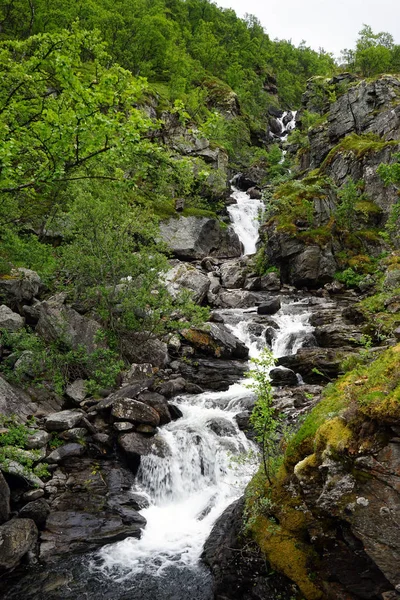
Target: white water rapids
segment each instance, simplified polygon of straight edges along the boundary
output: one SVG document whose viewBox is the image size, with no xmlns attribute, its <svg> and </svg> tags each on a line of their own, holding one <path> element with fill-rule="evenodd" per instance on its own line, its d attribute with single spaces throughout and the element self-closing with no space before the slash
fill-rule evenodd
<svg viewBox="0 0 400 600">
<path fill-rule="evenodd" d="M 260 200 L 250 199 L 248 194 L 233 187 L 232 197 L 236 200 L 236 204 L 233 204 L 228 207 L 228 212 L 234 229 L 244 247 L 244 255 L 253 254 L 256 252 L 256 246 L 259 236 L 258 232 L 259 228 L 260 218 L 264 208 L 264 203 Z"/>
<path fill-rule="evenodd" d="M 136 490 L 147 495 L 151 506 L 140 512 L 148 521 L 140 540 L 132 538 L 102 548 L 99 552 L 102 572 L 120 581 L 133 574 L 163 576 L 172 568 L 196 569 L 205 542 L 214 523 L 228 505 L 241 496 L 258 463 L 257 448 L 238 428 L 235 416 L 244 410 L 250 410 L 254 402 L 254 396 L 243 381 L 232 385 L 227 392 L 207 392 L 197 395 L 185 395 L 174 399 L 174 404 L 180 408 L 184 416 L 160 429 L 159 434 L 170 450 L 165 458 L 152 455 L 142 457 Z M 282 309 L 272 317 L 277 327 L 271 344 L 275 356 L 290 354 L 300 347 L 303 339 L 312 329 L 308 323 L 309 315 L 304 302 L 291 302 L 283 300 Z M 218 311 L 227 327 L 249 347 L 250 357 L 257 357 L 266 345 L 265 332 L 269 323 L 258 319 L 256 309 L 227 309 Z M 238 204 L 229 208 L 234 227 L 244 245 L 246 254 L 254 252 L 258 236 L 258 215 L 262 202 L 250 199 L 245 192 L 234 191 Z"/>
</svg>

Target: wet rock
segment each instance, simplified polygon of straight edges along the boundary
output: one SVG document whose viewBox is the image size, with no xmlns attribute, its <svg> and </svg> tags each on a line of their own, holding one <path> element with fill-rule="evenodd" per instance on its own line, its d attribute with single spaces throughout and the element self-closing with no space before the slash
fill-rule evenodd
<svg viewBox="0 0 400 600">
<path fill-rule="evenodd" d="M 275 600 L 282 598 L 289 598 L 294 594 L 291 582 L 281 575 L 271 573 L 271 569 L 260 550 L 241 534 L 243 519 L 244 498 L 242 498 L 229 506 L 217 520 L 204 546 L 202 559 L 210 568 L 213 575 L 213 585 L 214 597 L 219 600 L 260 600 L 264 599 Z"/>
<path fill-rule="evenodd" d="M 261 290 L 261 277 L 248 277 L 245 284 L 244 289 L 250 291 L 257 291 Z"/>
<path fill-rule="evenodd" d="M 78 404 L 83 401 L 86 397 L 87 393 L 86 392 L 86 386 L 87 382 L 82 379 L 77 379 L 72 383 L 67 385 L 65 393 L 71 399 Z"/>
<path fill-rule="evenodd" d="M 227 419 L 216 417 L 206 422 L 208 427 L 217 435 L 220 436 L 235 436 L 237 433 L 235 426 Z"/>
<path fill-rule="evenodd" d="M 0 305 L 0 328 L 9 332 L 16 332 L 24 326 L 25 322 L 24 318 L 18 314 L 12 311 L 9 307 L 5 305 Z"/>
<path fill-rule="evenodd" d="M 87 512 L 69 511 L 59 511 L 50 513 L 47 519 L 46 528 L 41 535 L 40 558 L 50 562 L 55 556 L 73 552 L 79 552 L 92 550 L 98 546 L 123 540 L 128 537 L 140 537 L 145 520 L 138 514 L 138 521 L 125 526 L 122 517 L 115 515 L 106 515 Z"/>
<path fill-rule="evenodd" d="M 286 356 L 278 359 L 277 364 L 288 368 L 300 374 L 306 383 L 315 383 L 326 382 L 331 379 L 336 378 L 339 374 L 342 362 L 348 355 L 352 353 L 351 349 L 340 349 L 304 348 L 300 348 L 295 355 Z"/>
<path fill-rule="evenodd" d="M 246 363 L 237 361 L 221 360 L 216 361 L 203 359 L 198 358 L 195 362 L 195 364 L 179 363 L 179 368 L 185 378 L 200 386 L 205 389 L 210 389 L 220 391 L 224 391 L 228 389 L 230 385 L 236 382 L 243 377 L 245 372 L 248 368 Z"/>
<path fill-rule="evenodd" d="M 243 411 L 234 416 L 237 423 L 238 427 L 241 431 L 245 431 L 249 429 L 250 425 L 249 421 L 250 419 L 251 412 L 249 411 Z"/>
<path fill-rule="evenodd" d="M 154 410 L 158 413 L 159 417 L 159 425 L 165 425 L 171 421 L 171 417 L 168 405 L 166 398 L 162 395 L 158 393 L 154 392 L 143 392 L 138 396 L 138 400 Z"/>
<path fill-rule="evenodd" d="M 51 464 L 55 464 L 60 462 L 69 458 L 82 456 L 86 451 L 86 447 L 78 443 L 70 443 L 59 447 L 54 450 L 47 456 L 46 461 Z"/>
<path fill-rule="evenodd" d="M 227 258 L 233 258 L 241 255 L 241 245 L 238 237 L 231 227 L 223 228 L 218 220 L 204 217 L 181 217 L 178 219 L 171 219 L 160 224 L 160 228 L 161 238 L 171 250 L 176 258 L 186 261 L 189 260 L 200 260 L 208 256 Z"/>
<path fill-rule="evenodd" d="M 47 502 L 42 497 L 25 505 L 19 512 L 18 517 L 33 520 L 38 528 L 42 529 L 45 525 L 47 517 L 50 512 L 50 508 Z"/>
<path fill-rule="evenodd" d="M 34 271 L 23 268 L 13 269 L 9 278 L 0 278 L 0 297 L 13 307 L 16 307 L 31 302 L 35 296 L 39 293 L 41 282 L 39 275 Z"/>
<path fill-rule="evenodd" d="M 283 386 L 287 385 L 289 386 L 298 385 L 298 381 L 295 372 L 287 368 L 282 367 L 276 368 L 271 369 L 270 374 L 271 380 L 271 384 L 275 386 Z"/>
<path fill-rule="evenodd" d="M 168 405 L 170 414 L 173 421 L 178 420 L 178 419 L 183 417 L 183 414 L 181 410 L 176 406 L 172 404 L 170 404 Z"/>
<path fill-rule="evenodd" d="M 38 534 L 37 528 L 34 522 L 30 519 L 13 519 L 0 526 L 0 570 L 6 570 L 11 569 L 17 566 L 22 558 L 35 546 L 37 540 Z"/>
<path fill-rule="evenodd" d="M 79 410 L 66 410 L 55 413 L 53 413 L 47 416 L 45 422 L 46 429 L 49 431 L 62 431 L 76 427 L 81 421 L 83 417 L 83 412 Z"/>
<path fill-rule="evenodd" d="M 362 337 L 362 334 L 359 329 L 353 326 L 349 325 L 338 319 L 332 323 L 321 327 L 315 327 L 314 334 L 317 343 L 320 347 L 341 348 L 345 346 L 360 346 Z"/>
<path fill-rule="evenodd" d="M 110 495 L 107 501 L 108 506 L 113 507 L 117 505 L 127 506 L 134 509 L 138 511 L 149 507 L 149 503 L 148 499 L 144 496 L 138 493 L 129 490 L 126 494 L 114 494 Z"/>
<path fill-rule="evenodd" d="M 290 281 L 297 287 L 317 287 L 333 280 L 334 275 L 337 270 L 337 264 L 330 250 L 328 249 L 323 250 L 318 246 L 309 246 L 294 259 L 291 264 L 291 272 Z"/>
<path fill-rule="evenodd" d="M 251 188 L 256 186 L 257 182 L 250 177 L 242 173 L 237 173 L 233 178 L 231 181 L 231 184 L 236 187 L 240 190 L 242 191 L 246 191 Z"/>
<path fill-rule="evenodd" d="M 118 444 L 123 451 L 127 459 L 128 464 L 134 473 L 136 473 L 140 463 L 140 457 L 153 454 L 161 458 L 169 455 L 170 451 L 168 446 L 164 440 L 158 436 L 154 436 L 150 438 L 144 436 L 139 433 L 133 432 L 120 435 L 118 439 Z"/>
<path fill-rule="evenodd" d="M 178 377 L 169 381 L 165 381 L 155 386 L 156 391 L 162 396 L 168 397 L 168 398 L 187 391 L 187 384 L 186 380 L 182 377 Z"/>
<path fill-rule="evenodd" d="M 65 340 L 73 349 L 77 349 L 82 345 L 88 353 L 92 353 L 104 344 L 98 342 L 98 335 L 101 330 L 100 325 L 95 321 L 79 314 L 77 311 L 62 304 L 56 299 L 55 301 L 50 301 L 42 302 L 40 306 L 40 315 L 36 331 L 47 343 L 57 342 L 60 338 Z"/>
<path fill-rule="evenodd" d="M 3 475 L 0 470 L 0 524 L 8 520 L 10 515 L 10 490 L 8 485 Z"/>
<path fill-rule="evenodd" d="M 43 489 L 32 489 L 34 490 L 29 490 L 23 494 L 22 499 L 27 502 L 30 502 L 38 499 L 44 496 L 44 492 L 45 493 Z"/>
<path fill-rule="evenodd" d="M 130 384 L 126 385 L 122 387 L 118 390 L 97 403 L 94 409 L 98 412 L 107 410 L 111 408 L 116 400 L 123 398 L 135 398 L 142 392 L 149 389 L 150 386 L 154 383 L 153 379 L 147 379 L 139 382 L 134 382 Z"/>
<path fill-rule="evenodd" d="M 143 424 L 151 425 L 154 427 L 158 426 L 160 422 L 160 417 L 156 410 L 140 401 L 129 398 L 122 398 L 115 401 L 111 413 L 114 418 L 126 421 L 130 421 Z"/>
<path fill-rule="evenodd" d="M 227 359 L 232 358 L 242 358 L 244 359 L 248 357 L 248 348 L 222 324 L 216 323 L 208 323 L 201 327 L 197 327 L 182 331 L 181 335 L 197 349 L 206 354 L 219 358 Z"/>
<path fill-rule="evenodd" d="M 270 315 L 274 314 L 279 311 L 281 307 L 281 303 L 280 298 L 275 298 L 267 302 L 264 302 L 258 306 L 257 311 L 258 315 Z"/>
<path fill-rule="evenodd" d="M 184 263 L 179 263 L 166 273 L 165 278 L 166 285 L 169 292 L 175 299 L 183 290 L 189 290 L 191 294 L 192 298 L 195 303 L 201 304 L 206 296 L 210 286 L 210 281 L 208 277 L 192 265 Z"/>
</svg>

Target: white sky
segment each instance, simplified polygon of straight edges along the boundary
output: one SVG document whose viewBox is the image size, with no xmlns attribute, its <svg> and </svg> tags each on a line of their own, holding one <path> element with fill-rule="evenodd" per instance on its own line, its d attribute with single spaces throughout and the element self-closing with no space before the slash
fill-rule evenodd
<svg viewBox="0 0 400 600">
<path fill-rule="evenodd" d="M 271 39 L 276 38 L 290 40 L 297 46 L 304 39 L 307 45 L 317 50 L 321 47 L 339 57 L 342 48 L 352 48 L 364 23 L 370 25 L 375 33 L 382 31 L 387 31 L 393 35 L 396 43 L 400 45 L 400 0 L 242 0 L 215 0 L 216 4 L 224 8 L 233 8 L 241 18 L 246 13 L 254 14 L 261 22 Z"/>
</svg>

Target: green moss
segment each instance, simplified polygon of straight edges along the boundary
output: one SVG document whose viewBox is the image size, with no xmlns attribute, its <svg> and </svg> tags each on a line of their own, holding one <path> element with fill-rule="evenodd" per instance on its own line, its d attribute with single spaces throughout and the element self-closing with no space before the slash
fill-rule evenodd
<svg viewBox="0 0 400 600">
<path fill-rule="evenodd" d="M 321 165 L 321 171 L 324 172 L 329 165 L 331 165 L 336 156 L 341 153 L 351 153 L 359 159 L 370 153 L 377 153 L 388 147 L 397 146 L 398 142 L 393 140 L 389 141 L 382 140 L 378 135 L 370 133 L 359 135 L 352 133 L 343 138 L 329 153 Z"/>
</svg>

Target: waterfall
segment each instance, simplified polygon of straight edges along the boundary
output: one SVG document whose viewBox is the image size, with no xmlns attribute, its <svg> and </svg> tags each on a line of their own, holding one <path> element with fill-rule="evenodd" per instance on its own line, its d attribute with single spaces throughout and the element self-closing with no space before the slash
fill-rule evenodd
<svg viewBox="0 0 400 600">
<path fill-rule="evenodd" d="M 191 600 L 192 592 L 180 588 L 182 577 L 194 581 L 201 570 L 199 560 L 203 546 L 214 523 L 228 505 L 241 496 L 259 463 L 257 447 L 239 429 L 235 417 L 238 413 L 251 409 L 255 401 L 254 393 L 247 387 L 248 379 L 236 383 L 224 392 L 206 392 L 196 395 L 183 395 L 173 399 L 184 416 L 159 429 L 159 435 L 170 450 L 164 458 L 152 455 L 142 457 L 135 489 L 146 495 L 150 506 L 140 512 L 148 521 L 140 540 L 129 538 L 117 543 L 103 547 L 97 554 L 96 569 L 116 581 L 126 581 L 133 575 L 138 594 L 131 597 L 142 599 L 140 584 L 146 586 L 164 576 L 171 586 L 172 578 L 176 583 L 176 595 L 170 596 L 167 592 L 156 597 L 162 600 L 173 597 L 182 600 Z M 281 308 L 274 316 L 267 319 L 260 318 L 255 307 L 250 309 L 222 309 L 215 311 L 227 326 L 249 349 L 250 357 L 257 357 L 266 345 L 266 330 L 274 325 L 272 347 L 275 357 L 295 352 L 312 330 L 305 301 L 295 302 L 283 298 Z M 254 253 L 258 236 L 258 216 L 262 203 L 249 198 L 247 194 L 235 190 L 234 195 L 239 203 L 229 208 L 233 225 L 244 245 L 246 253 Z M 211 598 L 205 590 L 203 598 Z"/>
<path fill-rule="evenodd" d="M 248 193 L 239 190 L 233 187 L 232 197 L 236 200 L 236 204 L 233 204 L 228 207 L 228 211 L 233 227 L 244 247 L 244 255 L 254 254 L 257 248 L 256 247 L 259 235 L 258 234 L 260 219 L 265 206 L 261 200 L 251 199 Z"/>
</svg>

